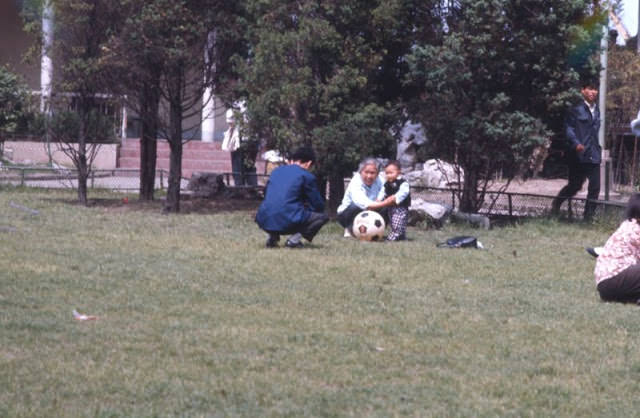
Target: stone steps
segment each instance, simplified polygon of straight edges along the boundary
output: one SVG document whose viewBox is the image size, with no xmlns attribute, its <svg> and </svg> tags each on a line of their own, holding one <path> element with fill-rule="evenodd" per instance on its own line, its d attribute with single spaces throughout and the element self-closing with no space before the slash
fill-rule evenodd
<svg viewBox="0 0 640 418">
<path fill-rule="evenodd" d="M 190 178 L 193 172 L 209 172 L 220 173 L 231 172 L 231 162 L 229 152 L 220 149 L 220 143 L 214 142 L 213 143 L 197 141 L 191 141 L 183 144 L 182 171 L 182 177 L 186 178 Z M 140 163 L 140 144 L 139 139 L 133 138 L 123 139 L 118 154 L 117 164 L 118 168 L 135 169 L 139 169 Z M 169 170 L 169 164 L 170 148 L 167 140 L 158 140 L 157 149 L 157 157 L 156 168 L 159 169 Z M 264 173 L 265 162 L 259 159 L 256 164 L 258 174 Z"/>
</svg>

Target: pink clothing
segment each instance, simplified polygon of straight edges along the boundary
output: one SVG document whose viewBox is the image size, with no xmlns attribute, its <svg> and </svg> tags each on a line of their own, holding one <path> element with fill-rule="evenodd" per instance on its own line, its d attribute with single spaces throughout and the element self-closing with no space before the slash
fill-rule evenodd
<svg viewBox="0 0 640 418">
<path fill-rule="evenodd" d="M 625 220 L 609 238 L 606 243 L 601 254 L 598 256 L 594 272 L 596 283 L 597 284 L 616 275 L 631 266 L 640 263 L 640 225 L 636 219 Z"/>
</svg>

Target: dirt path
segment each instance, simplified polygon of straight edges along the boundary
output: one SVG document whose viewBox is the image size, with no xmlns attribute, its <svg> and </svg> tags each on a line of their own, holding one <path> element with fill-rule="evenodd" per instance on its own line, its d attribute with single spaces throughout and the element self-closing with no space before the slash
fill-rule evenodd
<svg viewBox="0 0 640 418">
<path fill-rule="evenodd" d="M 567 183 L 567 179 L 530 179 L 525 181 L 513 180 L 507 190 L 507 192 L 532 194 L 548 196 L 555 196 Z M 629 193 L 622 193 L 612 190 L 610 192 L 610 200 L 615 201 L 625 201 Z M 575 197 L 586 198 L 587 192 L 587 185 L 586 182 L 581 191 Z M 600 199 L 604 199 L 604 187 L 601 187 Z"/>
</svg>

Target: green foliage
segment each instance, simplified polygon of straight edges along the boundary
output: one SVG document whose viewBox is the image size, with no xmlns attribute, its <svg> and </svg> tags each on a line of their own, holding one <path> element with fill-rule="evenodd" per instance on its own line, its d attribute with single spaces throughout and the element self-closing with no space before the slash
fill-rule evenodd
<svg viewBox="0 0 640 418">
<path fill-rule="evenodd" d="M 622 124 L 626 125 L 628 122 L 636 117 L 638 108 L 640 107 L 640 97 L 636 87 L 640 81 L 640 57 L 635 50 L 635 44 L 633 48 L 616 46 L 612 46 L 609 50 L 608 57 L 608 61 L 607 120 L 612 123 L 607 125 L 609 132 L 608 139 L 614 138 L 613 132 L 609 129 L 613 129 Z"/>
<path fill-rule="evenodd" d="M 636 45 L 634 41 L 630 46 L 624 47 L 611 45 L 608 55 L 608 78 L 606 127 L 606 148 L 609 149 L 616 164 L 614 181 L 623 182 L 629 179 L 632 185 L 638 183 L 637 174 L 637 165 L 634 161 L 633 151 L 625 147 L 625 136 L 620 133 L 627 130 L 631 121 L 636 118 L 640 104 L 640 98 L 637 87 L 640 82 L 640 58 L 636 51 Z"/>
<path fill-rule="evenodd" d="M 316 170 L 322 177 L 349 175 L 358 159 L 366 155 L 389 155 L 393 149 L 393 138 L 389 130 L 403 118 L 396 103 L 403 93 L 399 82 L 406 65 L 402 60 L 418 31 L 417 20 L 422 17 L 429 24 L 428 11 L 434 2 L 349 0 L 337 3 L 324 3 L 308 0 L 295 3 L 280 0 L 247 1 L 254 24 L 249 28 L 251 57 L 239 64 L 241 78 L 240 95 L 246 96 L 251 133 L 265 141 L 268 147 L 288 151 L 299 144 L 312 144 L 320 156 Z"/>
<path fill-rule="evenodd" d="M 150 1 L 126 0 L 121 3 L 124 17 L 122 24 L 105 45 L 105 60 L 114 74 L 120 75 L 119 87 L 135 100 L 131 103 L 143 120 L 143 147 L 150 147 L 149 143 L 155 141 L 159 129 L 171 143 L 170 178 L 166 211 L 179 212 L 182 145 L 185 131 L 193 131 L 193 126 L 183 127 L 183 120 L 192 120 L 201 110 L 203 94 L 207 88 L 222 96 L 232 72 L 229 58 L 234 51 L 242 56 L 243 47 L 243 2 L 232 2 L 216 0 L 156 0 Z M 143 161 L 141 175 L 141 187 L 150 182 L 153 188 L 153 178 L 144 167 L 155 167 L 155 161 Z M 142 152 L 146 156 L 155 154 Z M 159 105 L 165 106 L 158 111 Z"/>
<path fill-rule="evenodd" d="M 580 69 L 571 69 L 571 58 L 576 50 L 573 36 L 581 43 L 588 37 L 589 58 L 598 47 L 598 34 L 580 24 L 591 14 L 589 5 L 582 1 L 492 0 L 462 0 L 446 12 L 448 24 L 441 43 L 417 45 L 407 59 L 410 67 L 406 83 L 420 93 L 409 105 L 411 117 L 425 125 L 429 140 L 429 152 L 439 158 L 445 158 L 460 165 L 465 173 L 463 190 L 461 196 L 463 211 L 476 211 L 482 204 L 485 191 L 496 172 L 512 178 L 531 169 L 535 162 L 530 158 L 535 154 L 544 154 L 554 130 L 558 130 L 566 107 L 574 96 L 579 73 L 588 66 L 583 61 Z"/>
<path fill-rule="evenodd" d="M 31 114 L 30 100 L 27 86 L 18 75 L 14 74 L 6 66 L 0 66 L 0 139 L 3 134 L 21 132 L 25 131 Z"/>
<path fill-rule="evenodd" d="M 78 0 L 52 0 L 55 19 L 55 32 L 53 37 L 52 58 L 56 61 L 58 76 L 53 87 L 55 92 L 62 93 L 71 93 L 76 94 L 83 106 L 91 107 L 91 102 L 96 94 L 110 92 L 110 86 L 113 82 L 105 71 L 105 52 L 104 48 L 111 34 L 116 31 L 121 19 L 121 8 L 113 2 L 102 0 L 98 1 Z"/>
<path fill-rule="evenodd" d="M 83 122 L 79 113 L 74 111 L 58 111 L 49 116 L 47 122 L 49 133 L 54 141 L 66 144 L 79 143 L 78 133 L 82 131 L 86 133 L 86 144 L 113 143 L 115 139 L 115 133 L 113 127 L 113 120 L 97 110 L 91 110 L 84 116 L 85 120 Z"/>
<path fill-rule="evenodd" d="M 35 62 L 40 56 L 42 49 L 43 34 L 42 33 L 42 24 L 43 10 L 46 0 L 22 0 L 22 8 L 20 14 L 24 23 L 24 30 L 32 36 L 36 41 L 31 46 L 25 57 Z"/>
</svg>

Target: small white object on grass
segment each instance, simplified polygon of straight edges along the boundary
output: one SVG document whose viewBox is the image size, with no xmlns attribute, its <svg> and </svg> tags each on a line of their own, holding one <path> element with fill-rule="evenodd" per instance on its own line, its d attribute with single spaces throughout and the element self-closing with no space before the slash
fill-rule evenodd
<svg viewBox="0 0 640 418">
<path fill-rule="evenodd" d="M 39 213 L 39 211 L 27 207 L 19 204 L 12 201 L 10 201 L 9 204 L 12 207 L 26 212 L 32 215 L 38 215 Z"/>
<path fill-rule="evenodd" d="M 80 321 L 95 320 L 97 319 L 97 316 L 81 314 L 77 312 L 78 311 L 74 309 L 72 312 L 75 319 Z"/>
</svg>

